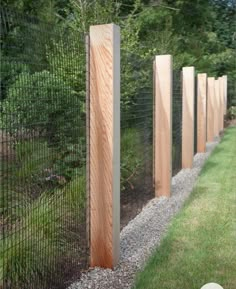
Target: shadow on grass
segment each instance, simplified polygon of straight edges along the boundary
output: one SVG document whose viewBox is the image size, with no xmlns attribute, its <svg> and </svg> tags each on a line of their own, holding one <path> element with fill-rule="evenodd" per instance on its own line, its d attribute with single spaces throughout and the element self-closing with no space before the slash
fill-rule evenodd
<svg viewBox="0 0 236 289">
<path fill-rule="evenodd" d="M 209 161 L 208 159 L 208 161 L 204 166 L 199 174 L 199 176 L 203 175 L 203 174 L 207 173 L 211 170 L 215 169 L 216 167 L 220 166 L 220 162 L 213 161 Z"/>
<path fill-rule="evenodd" d="M 216 147 L 215 148 L 211 155 L 211 159 L 208 159 L 208 160 L 203 167 L 199 175 L 200 175 L 204 174 L 218 166 L 222 166 L 221 165 L 222 160 L 219 158 L 218 157 L 219 154 L 223 154 L 222 155 L 227 153 L 226 147 L 227 143 L 232 141 L 231 131 L 235 130 L 235 134 L 236 132 L 236 128 L 228 128 L 220 142 L 218 146 Z M 216 159 L 217 161 L 213 160 Z"/>
</svg>

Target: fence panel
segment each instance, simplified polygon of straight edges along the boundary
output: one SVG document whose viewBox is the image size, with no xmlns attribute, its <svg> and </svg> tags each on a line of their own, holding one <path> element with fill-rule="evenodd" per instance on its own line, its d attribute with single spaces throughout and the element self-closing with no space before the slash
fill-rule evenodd
<svg viewBox="0 0 236 289">
<path fill-rule="evenodd" d="M 147 201 L 154 197 L 153 180 L 153 91 L 153 58 L 143 59 L 138 55 L 132 54 L 123 49 L 121 51 L 121 228 L 123 227 L 138 214 Z"/>
<path fill-rule="evenodd" d="M 0 183 L 0 287 L 7 289 L 41 289 L 66 288 L 73 280 L 78 278 L 81 270 L 87 267 L 88 251 L 86 237 L 86 122 L 85 99 L 85 76 L 86 64 L 84 36 L 77 33 L 66 27 L 57 28 L 47 23 L 42 23 L 37 19 L 22 16 L 7 10 L 1 10 L 1 93 L 0 108 L 2 116 L 0 120 L 0 156 L 1 166 Z"/>
<path fill-rule="evenodd" d="M 182 166 L 182 72 L 180 71 L 174 71 L 173 74 L 173 91 L 172 112 L 172 173 L 173 177 L 176 174 L 181 170 Z"/>
</svg>

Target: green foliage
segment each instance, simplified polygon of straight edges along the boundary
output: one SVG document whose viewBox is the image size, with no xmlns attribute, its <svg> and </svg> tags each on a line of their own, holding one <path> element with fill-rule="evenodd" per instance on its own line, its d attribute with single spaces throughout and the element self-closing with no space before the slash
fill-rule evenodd
<svg viewBox="0 0 236 289">
<path fill-rule="evenodd" d="M 212 0 L 212 4 L 215 12 L 213 26 L 214 31 L 216 32 L 219 39 L 225 47 L 229 47 L 230 48 L 235 49 L 236 41 L 235 32 L 236 10 L 236 2 L 233 0 L 228 0 L 224 1 L 218 0 Z"/>
<path fill-rule="evenodd" d="M 11 85 L 8 91 L 8 97 L 2 103 L 2 110 L 4 114 L 2 118 L 2 126 L 7 131 L 8 129 L 10 133 L 14 133 L 14 130 L 21 128 L 25 131 L 29 130 L 37 132 L 46 138 L 49 145 L 56 146 L 63 146 L 65 142 L 72 143 L 77 143 L 78 140 L 79 128 L 78 124 L 81 116 L 77 113 L 81 104 L 79 98 L 70 86 L 58 76 L 50 74 L 48 71 L 43 71 L 32 74 L 26 73 L 20 74 L 15 83 Z M 9 122 L 11 122 L 11 126 L 9 127 Z"/>
<path fill-rule="evenodd" d="M 15 81 L 17 77 L 20 73 L 27 72 L 28 70 L 28 66 L 20 62 L 13 62 L 9 57 L 3 56 L 1 52 L 0 53 L 1 66 L 0 81 L 1 92 L 0 95 L 0 101 L 6 98 L 7 96 L 7 90 Z"/>
<path fill-rule="evenodd" d="M 235 73 L 231 72 L 235 70 L 235 61 L 232 59 L 235 58 L 235 34 L 234 30 L 235 14 L 235 3 L 229 0 L 223 1 L 214 0 L 210 1 L 201 0 L 201 1 L 180 0 L 180 1 L 167 0 L 150 7 L 144 8 L 142 13 L 136 19 L 140 24 L 140 29 L 139 40 L 144 43 L 148 43 L 146 53 L 155 54 L 173 54 L 174 67 L 179 69 L 183 66 L 195 66 L 197 72 L 205 72 L 212 76 L 230 75 L 234 74 L 232 81 L 236 80 Z"/>
<path fill-rule="evenodd" d="M 234 50 L 230 49 L 225 49 L 225 50 L 219 53 L 213 53 L 209 55 L 203 57 L 199 64 L 201 67 L 202 65 L 204 69 L 207 66 L 211 66 L 207 68 L 212 75 L 216 75 L 218 76 L 223 75 L 229 73 L 229 77 L 230 76 L 232 75 L 236 80 L 236 76 L 235 57 L 236 55 Z M 203 63 L 205 63 L 205 67 L 204 65 Z"/>
<path fill-rule="evenodd" d="M 133 183 L 138 176 L 142 171 L 144 161 L 142 158 L 142 147 L 141 138 L 140 134 L 138 130 L 134 128 L 127 128 L 124 133 L 121 137 L 121 189 L 123 190 L 130 186 L 133 187 Z"/>
<path fill-rule="evenodd" d="M 226 114 L 227 119 L 234 120 L 232 119 L 236 119 L 236 106 L 231 106 L 227 111 L 227 116 Z"/>
<path fill-rule="evenodd" d="M 51 42 L 51 46 L 47 46 L 46 54 L 46 58 L 48 63 L 48 68 L 51 73 L 58 76 L 62 80 L 69 86 L 73 89 L 73 93 L 80 99 L 80 104 L 84 106 L 80 109 L 83 114 L 85 110 L 84 103 L 85 105 L 85 90 L 86 78 L 85 80 L 86 72 L 86 61 L 85 46 L 84 39 L 85 41 L 85 36 L 81 34 L 76 34 L 73 29 L 66 29 L 62 28 L 63 33 Z"/>
<path fill-rule="evenodd" d="M 14 178 L 16 179 L 16 183 L 18 182 L 23 185 L 24 182 L 28 183 L 32 182 L 35 177 L 39 178 L 42 173 L 42 171 L 48 167 L 50 163 L 53 159 L 53 154 L 52 150 L 48 148 L 46 141 L 30 140 L 27 141 L 18 142 L 15 144 L 16 160 L 20 165 L 14 172 Z"/>
<path fill-rule="evenodd" d="M 86 33 L 89 29 L 89 25 L 101 24 L 113 22 L 117 15 L 119 5 L 116 5 L 116 2 L 108 0 L 102 1 L 104 0 L 98 0 L 93 2 L 87 1 L 81 0 L 83 1 L 69 0 L 69 7 L 64 8 L 64 13 L 66 16 L 65 20 L 70 27 L 76 28 L 79 32 Z"/>
<path fill-rule="evenodd" d="M 52 190 L 56 188 L 62 188 L 70 183 L 72 185 L 74 176 L 76 176 L 78 170 L 84 170 L 85 165 L 84 152 L 83 148 L 85 147 L 85 143 L 72 145 L 67 144 L 65 150 L 51 147 L 50 148 L 45 140 L 35 139 L 15 142 L 15 158 L 11 161 L 3 162 L 2 183 L 0 197 L 0 211 L 8 222 L 10 219 L 13 223 L 17 219 L 28 203 L 38 198 L 46 191 Z M 4 169 L 6 166 L 11 173 L 4 173 Z"/>
<path fill-rule="evenodd" d="M 2 173 L 0 199 L 0 211 L 5 221 L 15 222 L 25 209 L 26 206 L 33 200 L 39 197 L 44 191 L 50 187 L 48 179 L 52 173 L 52 167 L 57 155 L 47 146 L 47 142 L 34 139 L 34 140 L 17 141 L 15 144 L 15 155 L 13 160 L 5 160 L 2 164 Z M 4 172 L 4 168 L 7 167 L 10 173 Z"/>
<path fill-rule="evenodd" d="M 76 249 L 80 244 L 80 236 L 76 237 L 79 223 L 82 221 L 85 203 L 85 174 L 81 175 L 75 174 L 73 181 L 64 188 L 60 190 L 56 190 L 52 193 L 46 192 L 30 204 L 28 204 L 22 212 L 21 217 L 14 230 L 7 233 L 4 239 L 0 239 L 0 280 L 4 280 L 12 288 L 25 288 L 25 286 L 30 286 L 29 275 L 35 282 L 39 281 L 42 276 L 51 278 L 51 268 L 60 264 L 54 262 L 59 262 L 60 258 L 65 258 L 72 255 L 75 256 L 79 253 Z M 68 228 L 68 223 L 73 225 L 74 229 Z M 21 239 L 24 235 L 24 240 Z"/>
<path fill-rule="evenodd" d="M 2 0 L 1 3 L 2 6 L 8 8 L 13 8 L 13 9 L 18 11 L 18 12 L 26 14 L 26 15 L 35 16 L 43 20 L 51 23 L 53 18 L 55 21 L 54 13 L 59 9 L 60 5 L 59 5 L 62 0 L 40 0 L 36 1 L 28 0 Z"/>
</svg>

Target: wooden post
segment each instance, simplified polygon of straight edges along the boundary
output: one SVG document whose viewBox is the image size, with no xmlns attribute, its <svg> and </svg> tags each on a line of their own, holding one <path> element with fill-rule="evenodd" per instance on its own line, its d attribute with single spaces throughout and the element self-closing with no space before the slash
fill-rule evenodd
<svg viewBox="0 0 236 289">
<path fill-rule="evenodd" d="M 227 75 L 225 75 L 223 76 L 224 82 L 224 115 L 226 115 L 227 111 Z"/>
<path fill-rule="evenodd" d="M 206 148 L 206 104 L 207 84 L 207 74 L 203 73 L 197 75 L 197 104 L 194 105 L 197 105 L 197 152 L 201 153 L 205 152 Z"/>
<path fill-rule="evenodd" d="M 108 268 L 112 268 L 117 265 L 119 260 L 120 244 L 120 28 L 112 23 L 105 25 L 90 26 L 90 213 L 90 260 L 91 266 L 98 266 Z"/>
<path fill-rule="evenodd" d="M 219 90 L 220 90 L 219 94 L 220 98 L 219 97 L 220 103 L 220 115 L 219 113 L 220 121 L 220 131 L 223 131 L 224 127 L 224 79 L 225 78 L 221 77 L 219 79 Z"/>
<path fill-rule="evenodd" d="M 183 76 L 182 95 L 183 99 L 182 118 L 182 168 L 192 168 L 193 163 L 194 147 L 194 94 L 195 90 L 194 67 L 183 67 Z"/>
<path fill-rule="evenodd" d="M 219 118 L 220 120 L 219 115 L 219 79 L 218 79 L 216 80 L 215 81 L 215 99 L 214 103 L 215 101 L 214 110 L 214 136 L 219 136 L 219 130 L 220 132 L 219 127 L 220 129 L 219 122 Z"/>
<path fill-rule="evenodd" d="M 155 65 L 154 70 L 155 76 L 155 80 L 154 84 L 155 88 L 155 132 L 154 136 L 155 158 L 155 171 L 154 169 L 155 174 L 154 178 L 155 188 L 155 193 L 156 197 L 164 196 L 169 197 L 171 193 L 172 162 L 172 55 L 161 55 L 155 57 Z"/>
<path fill-rule="evenodd" d="M 207 92 L 207 142 L 213 142 L 214 140 L 214 112 L 215 94 L 214 88 L 215 84 L 215 80 L 214 77 L 208 77 Z"/>
</svg>

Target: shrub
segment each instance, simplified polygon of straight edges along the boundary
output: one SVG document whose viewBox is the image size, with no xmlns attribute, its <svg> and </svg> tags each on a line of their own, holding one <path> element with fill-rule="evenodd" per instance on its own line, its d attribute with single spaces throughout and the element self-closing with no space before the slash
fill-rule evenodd
<svg viewBox="0 0 236 289">
<path fill-rule="evenodd" d="M 67 84 L 58 76 L 51 74 L 47 71 L 43 71 L 32 74 L 26 73 L 20 74 L 14 84 L 11 85 L 8 91 L 8 96 L 2 103 L 3 116 L 2 119 L 2 125 L 4 129 L 12 134 L 20 129 L 24 131 L 33 131 L 38 133 L 42 136 L 46 137 L 49 145 L 54 146 L 63 146 L 65 142 L 70 143 L 77 143 L 82 120 L 80 109 L 81 104 L 79 99 L 75 94 L 71 87 Z"/>
<path fill-rule="evenodd" d="M 232 106 L 228 109 L 227 114 L 227 119 L 231 119 L 230 120 L 236 119 L 236 106 Z"/>
<path fill-rule="evenodd" d="M 128 187 L 133 187 L 133 183 L 137 177 L 141 172 L 143 165 L 144 160 L 142 158 L 142 147 L 141 138 L 140 134 L 137 129 L 133 128 L 127 128 L 121 137 L 121 190 L 123 190 L 127 188 Z"/>
<path fill-rule="evenodd" d="M 18 75 L 22 73 L 22 72 L 26 72 L 29 71 L 28 66 L 18 61 L 13 61 L 9 58 L 7 56 L 3 56 L 1 52 L 0 51 L 1 64 L 0 83 L 1 90 L 0 99 L 1 100 L 5 99 L 7 95 L 7 91 L 8 87 L 14 83 Z"/>
</svg>

